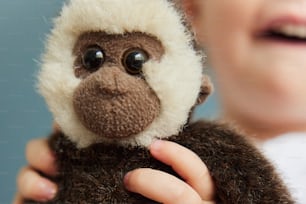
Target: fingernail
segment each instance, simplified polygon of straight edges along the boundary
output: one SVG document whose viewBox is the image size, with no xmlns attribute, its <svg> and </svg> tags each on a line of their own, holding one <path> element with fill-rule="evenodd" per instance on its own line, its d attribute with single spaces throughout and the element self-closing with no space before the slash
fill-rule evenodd
<svg viewBox="0 0 306 204">
<path fill-rule="evenodd" d="M 40 181 L 39 186 L 41 190 L 42 195 L 45 199 L 49 200 L 54 198 L 56 194 L 57 190 L 56 186 L 52 183 L 46 180 L 41 182 Z"/>
<path fill-rule="evenodd" d="M 124 183 L 126 188 L 129 189 L 129 183 L 131 172 L 128 172 L 124 177 Z"/>
<path fill-rule="evenodd" d="M 164 141 L 161 140 L 157 140 L 155 141 L 151 144 L 150 149 L 154 151 L 159 151 L 161 148 L 164 142 Z"/>
</svg>

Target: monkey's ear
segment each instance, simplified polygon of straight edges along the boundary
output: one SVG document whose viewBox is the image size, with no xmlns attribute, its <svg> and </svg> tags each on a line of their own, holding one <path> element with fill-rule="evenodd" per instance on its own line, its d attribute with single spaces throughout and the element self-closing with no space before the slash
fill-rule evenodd
<svg viewBox="0 0 306 204">
<path fill-rule="evenodd" d="M 60 132 L 61 129 L 59 125 L 55 122 L 53 122 L 53 124 L 52 128 L 53 132 Z"/>
<path fill-rule="evenodd" d="M 213 92 L 213 85 L 210 79 L 207 75 L 203 75 L 202 78 L 202 82 L 201 87 L 198 98 L 196 104 L 197 105 L 202 104 L 206 99 L 209 94 Z"/>
</svg>

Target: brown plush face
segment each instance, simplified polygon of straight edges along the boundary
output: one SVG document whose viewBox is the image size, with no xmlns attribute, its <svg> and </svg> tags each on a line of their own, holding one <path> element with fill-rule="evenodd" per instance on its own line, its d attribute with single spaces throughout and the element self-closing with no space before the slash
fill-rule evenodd
<svg viewBox="0 0 306 204">
<path fill-rule="evenodd" d="M 143 33 L 126 33 L 123 35 L 112 35 L 101 32 L 89 32 L 81 35 L 76 42 L 73 53 L 77 57 L 75 63 L 75 76 L 83 80 L 74 92 L 73 101 L 74 108 L 77 115 L 85 127 L 99 136 L 111 138 L 123 138 L 132 136 L 144 130 L 160 113 L 160 101 L 154 92 L 145 81 L 142 72 L 142 65 L 149 60 L 160 60 L 164 52 L 162 45 L 156 38 Z"/>
</svg>

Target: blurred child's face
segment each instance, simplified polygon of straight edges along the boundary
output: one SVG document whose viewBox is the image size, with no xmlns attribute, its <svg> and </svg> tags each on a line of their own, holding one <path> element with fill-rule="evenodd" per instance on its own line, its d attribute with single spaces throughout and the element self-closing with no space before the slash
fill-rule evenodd
<svg viewBox="0 0 306 204">
<path fill-rule="evenodd" d="M 250 117 L 270 124 L 277 123 L 289 124 L 290 120 L 295 123 L 301 122 L 306 123 L 306 0 L 194 0 L 199 3 L 200 13 L 195 23 L 197 33 L 208 53 L 208 58 L 216 73 L 222 100 L 226 108 L 246 118 Z"/>
</svg>

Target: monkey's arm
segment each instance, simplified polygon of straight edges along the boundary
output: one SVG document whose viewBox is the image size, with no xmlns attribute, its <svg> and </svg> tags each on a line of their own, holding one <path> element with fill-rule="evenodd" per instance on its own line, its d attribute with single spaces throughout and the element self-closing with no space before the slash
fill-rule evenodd
<svg viewBox="0 0 306 204">
<path fill-rule="evenodd" d="M 189 125 L 179 136 L 172 139 L 192 150 L 199 155 L 210 171 L 215 183 L 217 198 L 220 199 L 221 203 L 232 204 L 285 204 L 294 203 L 288 191 L 276 173 L 273 167 L 256 148 L 252 145 L 243 137 L 231 130 L 226 126 L 208 122 L 200 121 Z"/>
</svg>

